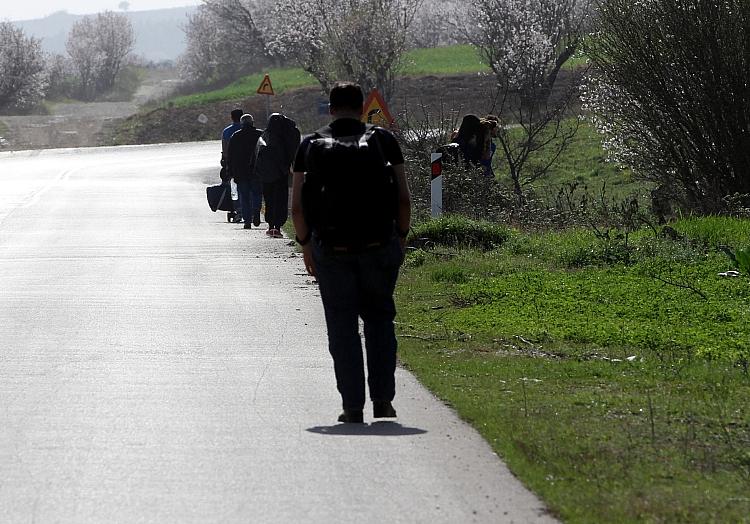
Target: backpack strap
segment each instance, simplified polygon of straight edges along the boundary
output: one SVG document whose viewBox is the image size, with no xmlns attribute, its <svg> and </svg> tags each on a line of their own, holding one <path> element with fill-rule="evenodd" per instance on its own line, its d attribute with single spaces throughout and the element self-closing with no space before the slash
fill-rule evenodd
<svg viewBox="0 0 750 524">
<path fill-rule="evenodd" d="M 385 156 L 382 145 L 378 136 L 377 131 L 381 129 L 380 127 L 372 125 L 366 132 L 363 138 L 369 134 L 368 139 L 372 137 L 376 147 L 383 166 L 387 166 L 388 162 Z"/>
</svg>

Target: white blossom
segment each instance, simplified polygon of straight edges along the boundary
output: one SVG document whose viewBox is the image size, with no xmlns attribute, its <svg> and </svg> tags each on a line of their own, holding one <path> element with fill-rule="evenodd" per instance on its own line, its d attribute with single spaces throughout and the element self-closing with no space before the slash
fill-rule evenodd
<svg viewBox="0 0 750 524">
<path fill-rule="evenodd" d="M 407 34 L 422 0 L 312 0 L 304 3 L 293 0 L 278 0 L 267 30 L 267 39 L 269 50 L 278 55 L 298 62 L 319 81 L 324 90 L 328 90 L 336 80 L 348 80 L 357 82 L 366 90 L 377 87 L 388 100 L 394 91 L 396 74 L 401 64 L 401 58 L 407 44 Z"/>
<path fill-rule="evenodd" d="M 47 85 L 47 80 L 45 70 L 45 61 L 39 40 L 25 36 L 22 30 L 9 22 L 0 22 L 0 109 L 4 110 L 15 109 L 26 109 L 32 107 L 43 99 Z"/>
</svg>

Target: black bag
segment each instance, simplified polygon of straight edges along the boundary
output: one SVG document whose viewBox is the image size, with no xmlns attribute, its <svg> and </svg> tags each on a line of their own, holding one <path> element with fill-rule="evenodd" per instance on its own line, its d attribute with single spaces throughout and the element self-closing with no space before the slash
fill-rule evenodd
<svg viewBox="0 0 750 524">
<path fill-rule="evenodd" d="M 255 153 L 255 172 L 264 184 L 270 184 L 289 177 L 291 172 L 290 168 L 293 164 L 300 141 L 300 133 L 294 121 L 283 115 L 276 113 L 269 118 L 268 126 L 263 133 L 262 137 L 258 140 Z"/>
<path fill-rule="evenodd" d="M 229 184 L 222 184 L 220 185 L 207 187 L 206 191 L 208 203 L 211 210 L 215 212 L 219 210 L 230 212 L 234 211 L 234 204 L 231 195 L 231 188 Z"/>
<path fill-rule="evenodd" d="M 368 125 L 364 134 L 333 138 L 330 128 L 323 128 L 314 134 L 305 153 L 305 165 L 307 170 L 302 188 L 302 205 L 306 221 L 324 246 L 360 249 L 387 242 L 393 234 L 398 207 L 398 187 L 393 168 L 387 165 L 377 134 L 378 128 Z"/>
<path fill-rule="evenodd" d="M 461 158 L 462 155 L 460 145 L 455 142 L 450 142 L 452 143 L 445 144 L 438 147 L 435 152 L 443 155 L 441 159 L 443 164 L 457 164 Z"/>
</svg>

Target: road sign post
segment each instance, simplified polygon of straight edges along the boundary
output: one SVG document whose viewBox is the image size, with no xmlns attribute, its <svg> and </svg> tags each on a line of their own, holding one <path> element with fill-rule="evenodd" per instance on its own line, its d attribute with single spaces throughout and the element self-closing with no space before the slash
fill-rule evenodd
<svg viewBox="0 0 750 524">
<path fill-rule="evenodd" d="M 362 122 L 375 125 L 389 129 L 393 128 L 395 121 L 390 112 L 383 98 L 377 89 L 372 89 L 363 106 Z"/>
<path fill-rule="evenodd" d="M 266 95 L 266 122 L 270 116 L 271 111 L 270 104 L 270 97 L 275 95 L 269 75 L 265 74 L 263 79 L 260 85 L 256 91 L 257 94 Z"/>
<path fill-rule="evenodd" d="M 431 217 L 436 218 L 442 216 L 443 206 L 442 198 L 443 194 L 442 153 L 431 153 Z"/>
</svg>

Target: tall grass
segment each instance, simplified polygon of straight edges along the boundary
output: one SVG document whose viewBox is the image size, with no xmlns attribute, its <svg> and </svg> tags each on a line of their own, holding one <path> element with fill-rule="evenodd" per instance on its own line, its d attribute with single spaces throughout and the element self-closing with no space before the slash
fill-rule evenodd
<svg viewBox="0 0 750 524">
<path fill-rule="evenodd" d="M 719 245 L 725 245 L 737 248 L 744 248 L 750 246 L 750 220 L 742 220 L 729 217 L 710 216 L 706 217 L 681 219 L 674 224 L 674 228 L 680 233 L 691 239 L 702 243 L 710 247 L 715 247 Z"/>
</svg>

